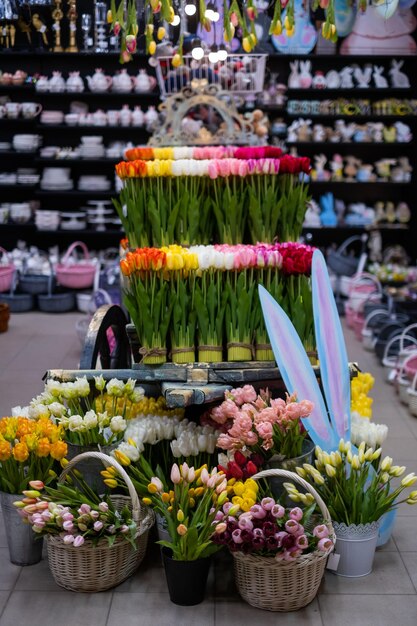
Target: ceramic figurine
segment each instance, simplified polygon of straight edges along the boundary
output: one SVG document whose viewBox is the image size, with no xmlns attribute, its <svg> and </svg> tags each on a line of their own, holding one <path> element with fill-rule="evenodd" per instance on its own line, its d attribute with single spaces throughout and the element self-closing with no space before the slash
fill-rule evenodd
<svg viewBox="0 0 417 626">
<path fill-rule="evenodd" d="M 413 137 L 409 126 L 405 124 L 400 121 L 396 121 L 394 125 L 396 129 L 396 141 L 403 143 L 401 142 L 407 143 L 411 141 Z"/>
<path fill-rule="evenodd" d="M 383 130 L 384 132 L 384 127 L 383 123 L 379 122 L 374 123 L 370 124 L 371 130 L 371 136 L 373 141 L 378 143 L 384 141 Z"/>
<path fill-rule="evenodd" d="M 88 84 L 90 90 L 94 92 L 104 92 L 108 91 L 112 84 L 112 77 L 105 75 L 102 69 L 96 69 L 93 76 L 86 76 Z"/>
<path fill-rule="evenodd" d="M 331 176 L 332 181 L 339 181 L 343 180 L 343 159 L 341 155 L 336 153 L 333 157 L 332 161 L 330 161 L 330 167 L 332 171 L 332 178 Z"/>
<path fill-rule="evenodd" d="M 396 210 L 396 219 L 401 223 L 406 223 L 410 221 L 411 217 L 411 212 L 409 207 L 407 203 L 403 202 L 400 202 L 397 207 Z"/>
<path fill-rule="evenodd" d="M 356 129 L 356 125 L 353 123 L 346 124 L 345 120 L 336 120 L 335 125 L 336 130 L 340 135 L 342 139 L 342 142 L 346 142 L 346 143 L 351 141 Z"/>
<path fill-rule="evenodd" d="M 345 89 L 350 89 L 354 87 L 353 78 L 352 79 L 353 72 L 353 68 L 349 66 L 345 66 L 339 73 L 340 79 L 341 79 L 340 88 Z"/>
<path fill-rule="evenodd" d="M 288 79 L 288 87 L 292 89 L 296 89 L 300 87 L 299 61 L 295 61 L 290 63 L 291 72 Z"/>
<path fill-rule="evenodd" d="M 396 221 L 396 217 L 395 206 L 393 202 L 390 201 L 386 203 L 385 211 L 386 219 L 389 223 L 393 223 Z"/>
<path fill-rule="evenodd" d="M 324 154 L 314 155 L 314 167 L 311 172 L 311 176 L 313 180 L 320 182 L 329 180 L 331 175 L 329 171 L 324 168 L 327 162 L 327 158 Z"/>
<path fill-rule="evenodd" d="M 312 83 L 311 65 L 311 61 L 300 61 L 300 65 L 299 84 L 301 88 L 305 89 L 311 87 Z"/>
<path fill-rule="evenodd" d="M 318 227 L 321 225 L 320 214 L 320 208 L 316 201 L 312 199 L 307 203 L 307 210 L 305 214 L 304 222 L 303 227 Z"/>
<path fill-rule="evenodd" d="M 323 72 L 318 70 L 319 71 L 316 71 L 314 76 L 312 80 L 312 87 L 316 89 L 322 89 L 327 87 L 326 77 L 325 77 Z"/>
<path fill-rule="evenodd" d="M 357 173 L 356 178 L 358 182 L 374 182 L 375 178 L 375 176 L 373 173 L 373 166 L 370 164 L 361 164 L 359 168 Z"/>
<path fill-rule="evenodd" d="M 344 169 L 344 174 L 345 180 L 352 182 L 356 180 L 357 173 L 358 169 L 361 164 L 361 161 L 352 155 L 345 156 L 346 163 Z"/>
<path fill-rule="evenodd" d="M 80 71 L 74 71 L 69 73 L 69 77 L 66 82 L 66 90 L 69 92 L 84 92 L 84 82 L 80 75 Z"/>
<path fill-rule="evenodd" d="M 382 201 L 378 201 L 375 205 L 375 223 L 378 223 L 386 221 L 386 217 L 384 204 Z"/>
<path fill-rule="evenodd" d="M 392 168 L 391 173 L 391 180 L 395 182 L 410 182 L 413 169 L 409 161 L 408 157 L 399 157 L 398 162 L 396 166 Z"/>
<path fill-rule="evenodd" d="M 387 79 L 383 76 L 384 68 L 383 66 L 378 66 L 374 65 L 373 68 L 373 78 L 375 85 L 375 87 L 380 88 L 386 88 L 388 87 L 388 83 Z"/>
<path fill-rule="evenodd" d="M 313 130 L 313 141 L 316 142 L 321 142 L 325 141 L 326 137 L 326 132 L 322 124 L 315 124 Z"/>
<path fill-rule="evenodd" d="M 355 131 L 353 135 L 353 141 L 355 142 L 362 143 L 366 143 L 370 141 L 370 139 L 369 130 L 367 125 L 362 125 L 356 124 L 355 127 Z"/>
<path fill-rule="evenodd" d="M 391 167 L 396 164 L 396 159 L 391 159 L 386 158 L 376 161 L 374 165 L 376 169 L 379 180 L 384 182 L 390 179 L 391 175 Z"/>
<path fill-rule="evenodd" d="M 353 73 L 354 77 L 357 82 L 357 88 L 368 88 L 372 77 L 372 66 L 368 64 L 362 69 L 358 66 L 354 67 Z"/>
<path fill-rule="evenodd" d="M 330 70 L 326 75 L 326 82 L 327 88 L 333 89 L 337 89 L 340 87 L 341 83 L 341 79 L 339 73 L 335 70 Z"/>
<path fill-rule="evenodd" d="M 53 71 L 52 73 L 53 75 L 51 79 L 49 79 L 48 84 L 50 93 L 51 92 L 60 93 L 65 91 L 66 84 L 64 80 L 60 71 Z"/>
<path fill-rule="evenodd" d="M 287 141 L 291 143 L 297 142 L 298 140 L 298 131 L 300 124 L 303 120 L 299 119 L 300 120 L 294 120 L 290 126 L 288 126 L 287 131 Z"/>
<path fill-rule="evenodd" d="M 383 133 L 384 141 L 388 143 L 392 143 L 396 141 L 396 135 L 397 131 L 395 126 L 385 126 L 383 130 Z"/>
<path fill-rule="evenodd" d="M 320 216 L 321 222 L 323 226 L 337 226 L 337 216 L 334 209 L 334 198 L 333 194 L 329 192 L 325 194 L 320 197 L 320 204 L 322 211 Z"/>
<path fill-rule="evenodd" d="M 301 119 L 303 120 L 299 120 L 298 135 L 298 141 L 302 142 L 306 142 L 311 141 L 312 132 L 311 128 L 312 120 L 310 119 Z"/>
<path fill-rule="evenodd" d="M 401 67 L 403 66 L 404 62 L 403 60 L 399 61 L 398 62 L 394 58 L 391 62 L 391 68 L 388 73 L 389 73 L 391 81 L 391 86 L 395 88 L 410 88 L 410 83 L 408 78 L 406 74 L 400 71 Z"/>
</svg>

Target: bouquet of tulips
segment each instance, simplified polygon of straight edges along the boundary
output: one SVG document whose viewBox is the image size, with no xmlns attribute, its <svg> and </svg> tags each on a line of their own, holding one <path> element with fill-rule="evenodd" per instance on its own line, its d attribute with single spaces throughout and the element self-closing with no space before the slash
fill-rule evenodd
<svg viewBox="0 0 417 626">
<path fill-rule="evenodd" d="M 417 491 L 412 492 L 401 500 L 399 499 L 403 491 L 417 482 L 417 476 L 413 473 L 406 475 L 396 486 L 396 480 L 406 472 L 405 466 L 394 466 L 392 458 L 386 457 L 379 463 L 375 472 L 374 463 L 381 457 L 381 447 L 375 450 L 361 443 L 356 454 L 350 443 L 341 439 L 338 450 L 329 454 L 316 447 L 314 465 L 305 464 L 295 470 L 301 477 L 314 482 L 317 490 L 326 503 L 333 521 L 346 524 L 365 524 L 379 520 L 384 514 L 397 507 L 400 503 L 417 504 Z M 296 502 L 300 501 L 300 494 L 296 487 L 290 483 L 285 484 L 289 497 Z"/>
<path fill-rule="evenodd" d="M 56 478 L 59 467 L 59 461 L 67 455 L 67 445 L 62 439 L 64 431 L 62 427 L 55 425 L 46 417 L 35 421 L 25 417 L 2 417 L 0 421 L 0 491 L 13 494 L 20 493 L 25 489 L 30 481 L 39 478 L 47 484 Z"/>
<path fill-rule="evenodd" d="M 310 494 L 305 494 L 309 505 L 305 508 L 295 507 L 291 509 L 286 509 L 275 501 L 272 497 L 265 497 L 259 500 L 259 488 L 257 482 L 252 479 L 248 479 L 244 482 L 240 481 L 235 482 L 232 487 L 231 500 L 225 503 L 217 513 L 214 528 L 213 541 L 220 546 L 225 546 L 232 552 L 239 552 L 274 558 L 279 561 L 290 562 L 295 561 L 298 557 L 316 550 L 326 552 L 332 548 L 333 543 L 328 526 L 323 523 L 316 524 L 312 527 L 312 515 L 316 507 L 314 497 Z"/>
<path fill-rule="evenodd" d="M 158 476 L 152 477 L 148 487 L 149 496 L 144 499 L 144 503 L 154 508 L 157 513 L 164 517 L 170 537 L 170 541 L 158 541 L 161 545 L 172 550 L 173 559 L 191 561 L 208 556 L 218 550 L 219 546 L 212 541 L 213 531 L 213 523 L 219 510 L 228 499 L 227 492 L 227 481 L 224 474 L 213 469 L 210 473 L 205 466 L 195 469 L 184 463 L 180 466 L 173 464 L 170 474 L 170 480 L 165 482 Z"/>
<path fill-rule="evenodd" d="M 262 391 L 258 394 L 252 386 L 246 384 L 244 387 L 230 390 L 225 392 L 225 401 L 219 406 L 213 409 L 211 416 L 212 420 L 223 427 L 224 431 L 219 437 L 217 445 L 221 448 L 232 452 L 236 450 L 260 454 L 266 462 L 273 456 L 278 455 L 281 459 L 297 457 L 301 455 L 303 443 L 307 435 L 301 420 L 309 416 L 313 408 L 313 404 L 308 399 L 298 402 L 295 395 L 287 395 L 286 400 L 279 398 L 273 399 L 269 391 Z"/>
<path fill-rule="evenodd" d="M 126 418 L 134 413 L 134 408 L 144 395 L 143 389 L 135 386 L 135 382 L 132 378 L 126 382 L 114 378 L 106 382 L 102 376 L 95 376 L 93 390 L 86 377 L 76 378 L 75 382 L 61 382 L 51 379 L 46 382 L 44 392 L 32 400 L 29 407 L 29 415 L 33 420 L 43 416 L 58 424 L 65 433 L 65 438 L 69 443 L 79 445 L 109 445 L 121 440 L 127 424 Z"/>
<path fill-rule="evenodd" d="M 135 549 L 135 539 L 137 528 L 136 523 L 132 520 L 129 508 L 125 506 L 121 511 L 117 510 L 109 497 L 100 497 L 82 481 L 83 490 L 80 494 L 79 487 L 75 488 L 66 483 L 58 483 L 56 488 L 47 487 L 39 480 L 29 482 L 32 489 L 23 492 L 25 499 L 14 503 L 21 517 L 31 525 L 34 532 L 40 536 L 49 535 L 60 535 L 65 544 L 80 547 L 89 539 L 94 546 L 102 539 L 107 540 L 110 546 L 120 537 L 129 541 Z M 76 483 L 80 484 L 80 479 L 78 475 Z M 27 503 L 28 499 L 32 502 Z"/>
</svg>

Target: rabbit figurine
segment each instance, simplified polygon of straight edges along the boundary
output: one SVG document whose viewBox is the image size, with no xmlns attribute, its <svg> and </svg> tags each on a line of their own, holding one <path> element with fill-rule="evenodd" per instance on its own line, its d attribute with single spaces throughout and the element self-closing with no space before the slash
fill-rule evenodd
<svg viewBox="0 0 417 626">
<path fill-rule="evenodd" d="M 354 86 L 352 76 L 353 72 L 353 68 L 350 66 L 345 66 L 339 73 L 341 81 L 340 86 L 340 88 L 344 89 L 347 88 L 353 88 Z"/>
<path fill-rule="evenodd" d="M 295 62 L 290 62 L 291 72 L 288 79 L 288 87 L 294 89 L 300 88 L 300 82 L 299 65 L 299 61 L 293 61 Z"/>
<path fill-rule="evenodd" d="M 400 71 L 400 70 L 403 65 L 404 61 L 396 61 L 394 58 L 391 62 L 391 70 L 390 68 L 389 73 L 391 80 L 391 86 L 395 88 L 409 88 L 410 84 L 409 80 L 406 74 Z"/>
<path fill-rule="evenodd" d="M 307 60 L 308 61 L 300 61 L 299 86 L 304 89 L 311 87 L 312 83 L 311 65 L 311 61 Z"/>
<path fill-rule="evenodd" d="M 358 88 L 368 88 L 372 75 L 372 65 L 366 65 L 363 70 L 357 66 L 354 68 L 353 75 L 358 84 L 357 83 Z"/>
<path fill-rule="evenodd" d="M 383 72 L 384 70 L 383 66 L 378 66 L 374 65 L 373 68 L 373 79 L 376 87 L 379 88 L 386 88 L 388 87 L 388 83 L 387 79 L 383 76 Z"/>
</svg>

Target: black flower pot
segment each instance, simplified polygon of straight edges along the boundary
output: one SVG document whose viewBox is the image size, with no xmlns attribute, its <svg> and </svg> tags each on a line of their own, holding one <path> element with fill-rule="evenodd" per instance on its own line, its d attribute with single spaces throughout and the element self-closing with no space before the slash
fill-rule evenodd
<svg viewBox="0 0 417 626">
<path fill-rule="evenodd" d="M 198 559 L 193 561 L 180 561 L 172 559 L 172 551 L 166 548 L 161 548 L 162 556 L 170 598 L 172 602 L 178 605 L 187 606 L 197 605 L 204 600 L 207 581 L 211 561 L 210 557 Z"/>
</svg>

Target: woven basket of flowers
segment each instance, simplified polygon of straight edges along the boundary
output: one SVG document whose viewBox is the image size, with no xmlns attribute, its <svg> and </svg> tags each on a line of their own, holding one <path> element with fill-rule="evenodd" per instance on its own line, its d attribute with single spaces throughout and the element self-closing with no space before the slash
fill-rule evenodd
<svg viewBox="0 0 417 626">
<path fill-rule="evenodd" d="M 285 470 L 273 469 L 259 472 L 250 479 L 249 489 L 253 493 L 254 485 L 253 480 L 271 477 L 278 477 L 300 483 L 305 490 L 307 508 L 303 510 L 299 507 L 287 510 L 269 497 L 264 498 L 247 512 L 238 511 L 235 522 L 230 514 L 233 510 L 228 509 L 223 533 L 216 529 L 217 541 L 226 545 L 231 549 L 234 560 L 235 581 L 239 593 L 244 600 L 254 607 L 272 611 L 295 611 L 309 604 L 317 594 L 329 554 L 334 549 L 335 537 L 329 512 L 322 498 L 310 484 L 296 474 Z M 316 523 L 316 516 L 311 516 L 317 504 L 323 519 Z"/>
<path fill-rule="evenodd" d="M 87 452 L 79 455 L 70 461 L 62 472 L 56 489 L 46 488 L 47 494 L 45 501 L 49 502 L 50 518 L 40 530 L 46 537 L 49 566 L 56 583 L 68 590 L 87 593 L 104 591 L 120 584 L 135 572 L 142 561 L 146 551 L 149 530 L 154 522 L 154 514 L 149 508 L 141 506 L 133 484 L 125 471 L 115 459 L 99 452 Z M 119 495 L 93 498 L 94 493 L 91 489 L 82 494 L 83 481 L 77 473 L 77 487 L 71 487 L 64 479 L 79 461 L 91 458 L 100 459 L 106 468 L 113 466 L 126 483 L 130 496 Z M 32 517 L 28 520 L 36 531 L 37 520 Z"/>
</svg>

